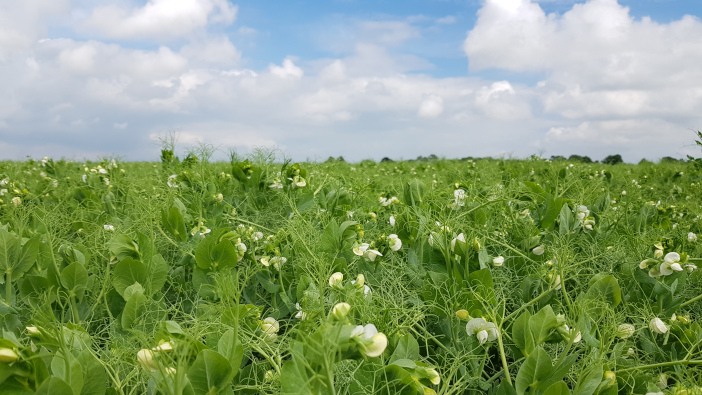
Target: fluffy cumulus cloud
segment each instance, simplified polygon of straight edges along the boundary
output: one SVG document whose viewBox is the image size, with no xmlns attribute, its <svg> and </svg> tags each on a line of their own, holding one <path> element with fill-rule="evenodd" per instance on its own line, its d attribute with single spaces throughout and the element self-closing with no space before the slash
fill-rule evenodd
<svg viewBox="0 0 702 395">
<path fill-rule="evenodd" d="M 614 0 L 592 0 L 575 5 L 562 15 L 546 14 L 536 2 L 528 0 L 488 0 L 478 14 L 478 20 L 463 44 L 472 70 L 499 69 L 517 73 L 528 73 L 546 76 L 532 90 L 545 114 L 556 116 L 553 127 L 549 128 L 543 141 L 546 147 L 563 146 L 565 141 L 577 142 L 595 150 L 598 144 L 609 146 L 611 150 L 628 150 L 633 153 L 646 141 L 657 140 L 656 147 L 666 149 L 671 154 L 680 148 L 680 140 L 673 138 L 689 133 L 689 128 L 698 128 L 702 119 L 693 109 L 702 107 L 702 93 L 697 82 L 702 81 L 702 69 L 689 66 L 702 61 L 702 49 L 697 38 L 702 34 L 702 22 L 691 15 L 669 23 L 657 23 L 648 18 L 634 19 L 628 9 Z M 652 150 L 647 150 L 646 155 L 657 156 Z"/>
<path fill-rule="evenodd" d="M 197 30 L 203 29 L 210 23 L 220 23 L 231 24 L 236 17 L 237 9 L 226 0 L 148 0 L 146 4 L 133 6 L 105 5 L 94 8 L 84 23 L 84 27 L 110 38 L 147 40 L 181 38 Z"/>
<path fill-rule="evenodd" d="M 176 130 L 183 145 L 211 144 L 225 152 L 227 148 L 278 147 L 297 160 L 318 159 L 341 155 L 351 160 L 382 157 L 409 158 L 432 153 L 454 157 L 512 154 L 522 157 L 540 151 L 555 155 L 584 154 L 597 158 L 619 152 L 627 161 L 682 153 L 681 143 L 692 139 L 689 128 L 700 128 L 702 102 L 701 73 L 702 49 L 695 38 L 702 35 L 702 22 L 690 16 L 665 24 L 630 17 L 629 11 L 614 0 L 592 0 L 574 5 L 564 14 L 545 14 L 538 2 L 526 0 L 486 0 L 463 44 L 470 70 L 467 75 L 439 78 L 427 74 L 434 66 L 418 52 L 407 50 L 424 32 L 411 20 L 354 21 L 348 31 L 328 39 L 329 58 L 299 58 L 294 52 L 265 67 L 255 68 L 226 31 L 239 31 L 236 6 L 225 0 L 125 0 L 72 10 L 68 1 L 28 0 L 11 13 L 0 4 L 0 157 L 20 159 L 26 155 L 88 157 L 116 154 L 135 160 L 157 160 L 160 136 Z M 50 36 L 44 27 L 51 18 L 73 20 L 75 35 Z M 426 21 L 434 27 L 459 24 L 458 19 L 451 16 Z M 503 75 L 498 78 L 476 77 L 482 70 Z M 526 83 L 535 76 L 542 81 Z"/>
</svg>

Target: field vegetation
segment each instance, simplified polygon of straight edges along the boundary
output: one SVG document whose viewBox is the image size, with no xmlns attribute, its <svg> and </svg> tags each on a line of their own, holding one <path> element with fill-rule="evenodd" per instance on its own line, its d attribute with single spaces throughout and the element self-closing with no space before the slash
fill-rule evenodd
<svg viewBox="0 0 702 395">
<path fill-rule="evenodd" d="M 109 159 L 84 163 L 49 159 L 0 163 L 0 386 L 2 394 L 483 394 L 701 394 L 702 379 L 702 283 L 699 272 L 702 177 L 696 161 L 631 164 L 531 157 L 525 160 L 446 160 L 433 157 L 418 161 L 293 163 L 262 149 L 244 158 L 232 152 L 230 162 L 213 162 L 207 146 L 179 159 L 167 144 L 158 163 L 133 163 Z"/>
</svg>

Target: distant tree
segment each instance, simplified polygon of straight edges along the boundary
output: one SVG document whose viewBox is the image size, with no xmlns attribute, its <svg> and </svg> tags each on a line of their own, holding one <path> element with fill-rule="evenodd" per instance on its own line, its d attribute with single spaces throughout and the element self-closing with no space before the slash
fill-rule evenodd
<svg viewBox="0 0 702 395">
<path fill-rule="evenodd" d="M 338 162 L 346 162 L 343 156 L 339 156 L 337 159 Z"/>
<path fill-rule="evenodd" d="M 393 162 L 393 160 L 387 157 L 383 157 L 380 162 L 382 163 L 385 162 Z"/>
<path fill-rule="evenodd" d="M 552 161 L 564 161 L 567 159 L 563 156 L 559 155 L 554 155 L 550 157 L 551 162 Z"/>
<path fill-rule="evenodd" d="M 333 163 L 337 160 L 333 157 L 331 156 L 324 162 L 327 163 Z"/>
<path fill-rule="evenodd" d="M 621 155 L 617 154 L 615 155 L 610 155 L 605 158 L 602 162 L 604 164 L 614 165 L 619 163 L 623 163 L 623 159 L 622 159 Z"/>
<path fill-rule="evenodd" d="M 644 158 L 642 158 L 638 164 L 639 165 L 649 165 L 653 163 L 653 162 L 650 161 Z"/>
<path fill-rule="evenodd" d="M 678 159 L 668 156 L 666 156 L 660 159 L 660 163 L 676 163 L 683 162 L 683 160 L 682 159 Z"/>
<path fill-rule="evenodd" d="M 571 155 L 568 159 L 570 161 L 584 163 L 593 163 L 592 159 L 591 158 L 587 156 L 583 156 L 577 155 L 573 154 L 575 155 Z"/>
</svg>

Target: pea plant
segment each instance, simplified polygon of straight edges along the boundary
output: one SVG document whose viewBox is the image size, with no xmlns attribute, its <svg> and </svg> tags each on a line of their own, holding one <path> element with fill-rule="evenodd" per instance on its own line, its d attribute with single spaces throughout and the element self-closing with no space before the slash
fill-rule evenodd
<svg viewBox="0 0 702 395">
<path fill-rule="evenodd" d="M 3 394 L 106 394 L 544 394 L 702 394 L 702 282 L 700 278 L 700 197 L 702 179 L 697 161 L 614 165 L 545 160 L 535 156 L 524 160 L 429 160 L 349 163 L 331 158 L 324 163 L 296 163 L 261 149 L 244 158 L 232 151 L 230 162 L 211 162 L 208 149 L 195 150 L 180 160 L 171 144 L 163 148 L 159 163 L 130 163 L 111 159 L 83 162 L 48 159 L 0 163 L 0 383 Z"/>
</svg>

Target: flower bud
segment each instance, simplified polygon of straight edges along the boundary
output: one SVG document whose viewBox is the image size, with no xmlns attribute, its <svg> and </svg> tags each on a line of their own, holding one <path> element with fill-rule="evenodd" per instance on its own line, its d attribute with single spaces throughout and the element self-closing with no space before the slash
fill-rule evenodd
<svg viewBox="0 0 702 395">
<path fill-rule="evenodd" d="M 27 326 L 26 329 L 28 334 L 33 337 L 37 337 L 41 335 L 41 333 L 37 327 L 33 326 Z"/>
<path fill-rule="evenodd" d="M 17 361 L 19 359 L 19 355 L 12 349 L 8 348 L 0 348 L 0 363 L 7 364 Z"/>
<path fill-rule="evenodd" d="M 159 345 L 156 347 L 152 348 L 153 351 L 168 352 L 169 352 L 173 351 L 174 347 L 173 343 L 169 341 L 168 341 L 163 340 L 159 341 Z"/>
<path fill-rule="evenodd" d="M 428 373 L 430 377 L 429 379 L 431 383 L 435 385 L 439 385 L 440 383 L 440 376 L 436 369 L 430 369 L 426 372 Z"/>
<path fill-rule="evenodd" d="M 137 355 L 137 359 L 140 364 L 144 369 L 154 372 L 158 370 L 158 365 L 156 361 L 154 361 L 154 354 L 152 350 L 146 349 L 141 349 Z"/>
<path fill-rule="evenodd" d="M 357 288 L 363 288 L 365 284 L 365 278 L 363 274 L 361 273 L 359 273 L 355 282 L 354 285 Z"/>
<path fill-rule="evenodd" d="M 623 323 L 618 326 L 617 332 L 616 334 L 618 338 L 625 339 L 631 337 L 635 332 L 635 328 L 633 324 Z"/>
<path fill-rule="evenodd" d="M 347 317 L 347 316 L 350 311 L 351 307 L 348 303 L 343 302 L 335 305 L 332 310 L 331 315 L 331 316 L 337 320 L 342 320 Z"/>
<path fill-rule="evenodd" d="M 469 312 L 468 311 L 464 309 L 461 309 L 457 311 L 455 313 L 458 318 L 462 320 L 466 320 L 470 318 Z"/>
<path fill-rule="evenodd" d="M 343 280 L 343 274 L 340 272 L 336 272 L 331 275 L 329 282 L 330 287 L 340 287 Z"/>
</svg>

